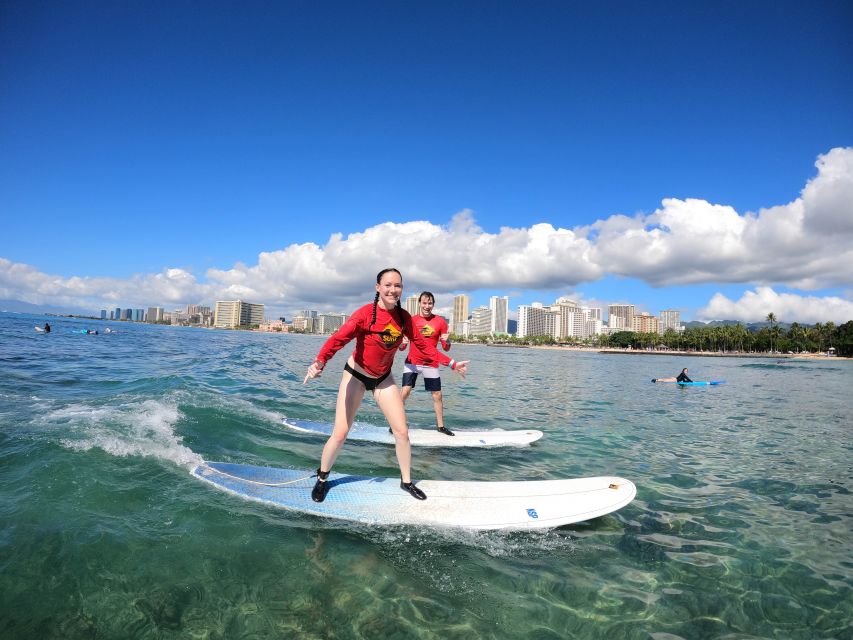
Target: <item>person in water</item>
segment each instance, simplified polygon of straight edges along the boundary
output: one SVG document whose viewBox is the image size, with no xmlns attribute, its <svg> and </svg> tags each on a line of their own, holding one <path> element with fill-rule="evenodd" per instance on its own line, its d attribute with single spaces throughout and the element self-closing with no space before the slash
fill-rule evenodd
<svg viewBox="0 0 853 640">
<path fill-rule="evenodd" d="M 315 502 L 323 502 L 329 489 L 328 476 L 352 425 L 366 391 L 370 391 L 388 421 L 395 439 L 397 457 L 401 474 L 401 488 L 419 500 L 425 500 L 427 495 L 413 483 L 411 476 L 411 450 L 403 400 L 391 373 L 395 355 L 404 336 L 440 363 L 449 366 L 465 377 L 468 361 L 457 362 L 436 350 L 414 327 L 411 316 L 399 304 L 403 289 L 401 273 L 396 269 L 388 268 L 379 272 L 376 279 L 376 294 L 373 302 L 360 308 L 324 343 L 315 360 L 308 368 L 303 384 L 320 375 L 328 361 L 342 348 L 355 338 L 356 342 L 354 351 L 345 364 L 337 396 L 335 420 L 332 433 L 324 446 L 312 497 Z"/>
<path fill-rule="evenodd" d="M 49 333 L 51 332 L 51 328 L 48 322 L 46 322 L 44 326 L 44 331 L 45 333 Z"/>
<path fill-rule="evenodd" d="M 409 354 L 405 360 L 402 379 L 402 397 L 404 404 L 412 392 L 419 374 L 423 374 L 425 390 L 431 392 L 437 421 L 437 431 L 449 436 L 456 435 L 444 426 L 443 411 L 443 401 L 438 360 L 421 350 L 413 343 L 409 343 Z M 443 317 L 432 314 L 435 301 L 433 294 L 426 290 L 419 295 L 419 313 L 412 317 L 414 327 L 432 346 L 436 353 L 439 341 L 444 351 L 449 351 L 451 346 L 448 339 L 449 329 Z M 401 350 L 406 346 L 404 341 Z"/>
<path fill-rule="evenodd" d="M 653 378 L 651 382 L 694 382 L 688 377 L 688 368 L 683 368 L 681 372 L 677 377 L 663 378 Z"/>
</svg>

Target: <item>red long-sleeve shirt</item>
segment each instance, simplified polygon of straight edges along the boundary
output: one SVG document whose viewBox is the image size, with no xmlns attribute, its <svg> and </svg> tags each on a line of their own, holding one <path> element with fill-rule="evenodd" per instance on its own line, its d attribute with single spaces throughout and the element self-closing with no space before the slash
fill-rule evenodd
<svg viewBox="0 0 853 640">
<path fill-rule="evenodd" d="M 419 332 L 415 330 L 411 315 L 403 309 L 396 308 L 390 312 L 377 304 L 375 323 L 371 323 L 374 304 L 370 303 L 355 311 L 345 323 L 325 342 L 317 356 L 316 360 L 325 364 L 342 348 L 355 337 L 356 344 L 353 356 L 355 361 L 370 377 L 380 377 L 390 370 L 403 335 L 407 336 L 413 345 L 417 345 L 418 349 L 431 356 L 441 364 L 450 365 L 453 361 L 447 356 L 438 352 L 435 347 Z"/>
<path fill-rule="evenodd" d="M 412 319 L 414 329 L 423 336 L 433 347 L 432 352 L 439 353 L 437 346 L 440 339 L 442 347 L 447 352 L 450 348 L 449 341 L 441 339 L 443 335 L 448 333 L 448 325 L 442 316 L 433 315 L 429 318 L 416 314 Z M 433 355 L 422 350 L 419 346 L 412 342 L 410 346 L 407 361 L 416 365 L 432 367 L 437 367 L 440 363 Z"/>
</svg>

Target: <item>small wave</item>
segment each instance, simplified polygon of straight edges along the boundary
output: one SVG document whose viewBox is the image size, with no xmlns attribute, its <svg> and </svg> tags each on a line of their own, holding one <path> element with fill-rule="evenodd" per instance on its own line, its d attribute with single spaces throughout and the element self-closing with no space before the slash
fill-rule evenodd
<svg viewBox="0 0 853 640">
<path fill-rule="evenodd" d="M 238 396 L 204 391 L 198 391 L 190 392 L 183 390 L 175 393 L 174 398 L 177 404 L 185 404 L 199 410 L 208 409 L 221 410 L 229 414 L 248 415 L 254 416 L 263 422 L 268 422 L 278 425 L 284 415 L 280 412 L 260 406 L 255 402 Z"/>
<path fill-rule="evenodd" d="M 745 364 L 739 365 L 744 368 L 765 369 L 771 369 L 792 368 L 792 366 L 786 363 L 747 363 Z"/>
<path fill-rule="evenodd" d="M 48 424 L 65 426 L 66 436 L 59 441 L 63 447 L 78 451 L 87 451 L 96 448 L 118 457 L 137 456 L 152 457 L 172 462 L 180 466 L 191 468 L 203 461 L 200 456 L 182 444 L 182 438 L 174 433 L 174 425 L 182 416 L 174 403 L 149 399 L 140 401 L 132 401 L 117 405 L 95 406 L 84 404 L 72 404 L 52 411 L 44 416 L 43 420 Z"/>
<path fill-rule="evenodd" d="M 834 367 L 811 364 L 801 361 L 785 361 L 787 362 L 769 363 L 751 363 L 741 364 L 740 367 L 745 368 L 757 369 L 780 370 L 794 369 L 801 370 L 806 370 L 811 372 L 816 371 L 833 371 L 838 370 Z"/>
</svg>

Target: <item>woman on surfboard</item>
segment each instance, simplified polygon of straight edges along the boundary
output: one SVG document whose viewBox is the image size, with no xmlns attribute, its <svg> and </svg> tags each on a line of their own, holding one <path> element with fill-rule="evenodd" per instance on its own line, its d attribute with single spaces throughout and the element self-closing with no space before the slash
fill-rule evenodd
<svg viewBox="0 0 853 640">
<path fill-rule="evenodd" d="M 320 375 L 328 361 L 342 348 L 352 340 L 356 340 L 355 350 L 345 364 L 337 398 L 334 428 L 324 447 L 312 496 L 314 502 L 323 502 L 329 489 L 327 478 L 351 427 L 366 391 L 370 391 L 388 421 L 395 438 L 397 457 L 401 473 L 401 488 L 417 499 L 423 500 L 427 497 L 411 480 L 411 451 L 403 400 L 391 373 L 395 355 L 404 336 L 443 365 L 449 366 L 465 377 L 468 361 L 458 362 L 438 352 L 414 326 L 410 314 L 401 308 L 399 301 L 402 295 L 402 277 L 398 269 L 390 268 L 379 272 L 376 279 L 376 294 L 373 302 L 358 309 L 324 344 L 313 363 L 309 367 L 303 383 Z"/>
<path fill-rule="evenodd" d="M 689 369 L 684 368 L 678 376 L 674 378 L 653 378 L 651 382 L 693 382 L 687 375 Z"/>
</svg>

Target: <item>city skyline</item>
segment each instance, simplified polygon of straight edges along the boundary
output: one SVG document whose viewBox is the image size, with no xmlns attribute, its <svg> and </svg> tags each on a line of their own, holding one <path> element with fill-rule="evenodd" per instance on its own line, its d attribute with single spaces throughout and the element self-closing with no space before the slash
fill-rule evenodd
<svg viewBox="0 0 853 640">
<path fill-rule="evenodd" d="M 694 321 L 683 317 L 681 310 L 671 307 L 659 308 L 657 314 L 648 311 L 649 307 L 641 302 L 590 303 L 574 300 L 565 295 L 557 297 L 552 303 L 544 303 L 539 300 L 527 303 L 510 304 L 510 296 L 490 296 L 489 304 L 476 306 L 473 311 L 484 310 L 489 312 L 487 319 L 490 334 L 506 333 L 506 321 L 520 322 L 519 311 L 523 308 L 549 308 L 567 301 L 573 306 L 587 310 L 598 310 L 595 319 L 606 322 L 605 327 L 631 330 L 632 324 L 631 316 L 655 316 L 662 326 L 675 328 L 683 322 Z M 144 308 L 118 307 L 91 312 L 91 317 L 99 315 L 101 319 L 120 320 L 133 319 L 125 316 L 142 314 L 147 318 L 155 309 L 160 316 L 189 315 L 200 313 L 203 308 L 212 317 L 211 306 L 194 303 L 174 305 L 172 310 L 144 305 Z M 470 296 L 463 293 L 444 296 L 453 298 L 449 304 L 441 304 L 437 295 L 433 313 L 446 318 L 454 333 L 464 333 L 455 327 L 457 313 L 467 314 L 465 322 L 476 316 L 468 312 L 470 308 Z M 315 309 L 301 309 L 282 314 L 271 309 L 271 315 L 264 315 L 264 321 L 300 316 L 315 317 L 319 314 L 331 316 L 348 316 L 356 307 L 323 311 Z M 413 315 L 419 313 L 419 294 L 405 295 L 400 298 L 400 305 Z M 715 320 L 759 323 L 766 320 L 767 313 L 750 321 L 732 317 L 723 317 L 703 321 L 707 323 Z M 266 309 L 269 305 L 241 300 L 223 301 L 214 301 L 214 306 L 224 302 L 239 302 L 243 304 Z M 497 301 L 501 302 L 503 315 L 496 326 L 494 312 Z M 831 318 L 818 319 L 808 324 L 835 320 Z M 795 319 L 786 320 L 782 318 L 783 322 L 801 322 Z M 616 315 L 615 326 L 610 319 Z M 773 311 L 774 316 L 778 318 L 779 314 Z M 603 314 L 607 310 L 606 321 Z"/>
<path fill-rule="evenodd" d="M 508 296 L 493 296 L 489 306 L 481 306 L 468 313 L 469 296 L 457 293 L 449 310 L 434 306 L 433 313 L 447 319 L 451 333 L 459 335 L 497 335 L 508 334 L 523 337 L 550 335 L 555 338 L 585 338 L 622 330 L 645 333 L 664 333 L 668 329 L 684 331 L 680 311 L 673 309 L 660 309 L 657 316 L 641 310 L 634 304 L 610 304 L 606 308 L 582 306 L 575 300 L 562 296 L 550 303 L 535 302 L 530 305 L 520 304 L 514 314 L 510 309 Z M 254 325 L 275 325 L 277 332 L 288 327 L 311 333 L 332 333 L 346 321 L 352 310 L 321 313 L 312 309 L 301 309 L 291 315 L 289 321 L 283 316 L 266 316 L 264 304 L 234 300 L 215 302 L 215 312 L 209 306 L 194 304 L 170 311 L 157 307 L 138 309 L 117 307 L 113 310 L 100 310 L 100 320 L 146 322 L 227 328 Z M 400 298 L 400 305 L 414 315 L 419 312 L 419 294 Z M 244 322 L 219 321 L 223 306 L 229 308 L 236 306 L 237 311 L 230 311 L 226 316 L 243 317 Z M 515 331 L 509 331 L 507 321 L 515 324 Z M 785 325 L 784 320 L 775 317 L 774 322 Z M 758 323 L 767 322 L 763 317 Z M 245 308 L 240 314 L 240 306 Z M 458 320 L 460 313 L 464 319 Z"/>
<path fill-rule="evenodd" d="M 263 301 L 272 316 L 312 307 L 324 312 L 355 308 L 372 298 L 374 274 L 388 266 L 401 269 L 406 296 L 430 289 L 446 312 L 453 295 L 465 292 L 475 310 L 497 296 L 510 296 L 512 307 L 567 296 L 588 307 L 631 302 L 647 312 L 673 307 L 685 319 L 758 321 L 769 313 L 803 323 L 853 319 L 853 87 L 849 81 L 853 4 L 836 2 L 675 5 L 545 3 L 530 7 L 485 3 L 402 5 L 276 3 L 263 9 L 215 0 L 204 5 L 87 3 L 8 3 L 0 9 L 0 217 L 0 308 L 90 310 L 121 306 L 169 308 L 189 301 L 235 299 Z"/>
</svg>

